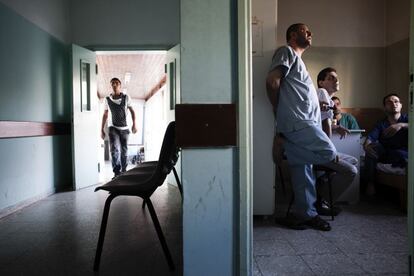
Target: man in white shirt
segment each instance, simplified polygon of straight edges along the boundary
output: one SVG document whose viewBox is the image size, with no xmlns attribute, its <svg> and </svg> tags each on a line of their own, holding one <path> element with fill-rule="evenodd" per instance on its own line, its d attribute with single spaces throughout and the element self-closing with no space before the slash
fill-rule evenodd
<svg viewBox="0 0 414 276">
<path fill-rule="evenodd" d="M 127 123 L 127 110 L 131 111 L 132 123 L 132 127 L 131 129 L 133 133 L 137 132 L 135 121 L 135 114 L 129 96 L 121 92 L 121 81 L 117 78 L 112 78 L 110 82 L 112 87 L 113 91 L 109 96 L 105 97 L 105 110 L 102 118 L 101 131 L 101 136 L 103 140 L 105 137 L 105 133 L 104 129 L 107 121 L 108 120 L 108 127 L 109 133 L 108 133 L 112 163 L 113 172 L 115 177 L 126 171 L 127 165 L 128 144 L 129 130 Z M 111 115 L 108 119 L 108 111 L 110 111 Z"/>
<path fill-rule="evenodd" d="M 349 130 L 339 125 L 332 124 L 333 114 L 334 116 L 333 110 L 335 105 L 331 98 L 333 94 L 339 91 L 339 82 L 337 73 L 335 69 L 331 67 L 327 67 L 320 71 L 317 77 L 318 90 L 317 91 L 320 104 L 321 112 L 322 128 L 329 138 L 332 136 L 332 129 L 340 134 L 341 138 L 345 138 L 349 131 Z M 331 166 L 331 164 L 326 166 L 330 168 L 336 172 L 332 179 L 332 183 L 335 197 L 339 197 L 349 186 L 353 181 L 358 171 L 357 167 L 358 159 L 352 156 L 338 152 L 338 162 Z M 329 215 L 330 211 L 326 201 L 319 196 L 317 203 L 317 209 L 319 214 L 324 215 Z M 318 187 L 318 194 L 327 194 L 327 187 Z M 332 207 L 335 213 L 338 213 L 341 209 Z"/>
</svg>

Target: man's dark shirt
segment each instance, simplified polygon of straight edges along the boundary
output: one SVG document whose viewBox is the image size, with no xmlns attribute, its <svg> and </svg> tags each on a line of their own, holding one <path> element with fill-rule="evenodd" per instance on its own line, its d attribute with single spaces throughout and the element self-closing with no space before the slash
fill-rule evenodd
<svg viewBox="0 0 414 276">
<path fill-rule="evenodd" d="M 389 121 L 385 117 L 385 119 L 377 123 L 374 129 L 369 133 L 368 138 L 370 140 L 373 142 L 378 142 L 386 149 L 392 149 L 394 150 L 399 149 L 403 149 L 408 150 L 408 128 L 403 128 L 394 135 L 388 138 L 383 137 L 383 131 L 391 125 Z M 398 119 L 398 123 L 408 123 L 408 118 L 407 114 L 401 114 L 400 118 Z"/>
</svg>

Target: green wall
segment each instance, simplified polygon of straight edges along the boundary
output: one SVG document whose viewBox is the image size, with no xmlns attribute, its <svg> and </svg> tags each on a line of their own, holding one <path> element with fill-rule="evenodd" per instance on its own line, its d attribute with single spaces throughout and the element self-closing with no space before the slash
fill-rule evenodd
<svg viewBox="0 0 414 276">
<path fill-rule="evenodd" d="M 63 122 L 70 123 L 71 111 L 71 94 L 69 89 L 69 47 L 20 16 L 2 4 L 0 4 L 0 59 L 1 63 L 0 68 L 1 97 L 0 104 L 0 120 L 54 122 Z M 61 136 L 56 136 L 0 139 L 0 151 L 2 158 L 0 169 L 0 211 L 5 208 L 15 206 L 71 186 L 72 182 L 71 141 L 70 134 Z"/>
</svg>

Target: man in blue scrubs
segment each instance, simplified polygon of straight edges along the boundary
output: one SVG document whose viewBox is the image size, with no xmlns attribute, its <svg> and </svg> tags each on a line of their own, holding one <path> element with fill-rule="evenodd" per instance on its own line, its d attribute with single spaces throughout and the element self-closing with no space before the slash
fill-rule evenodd
<svg viewBox="0 0 414 276">
<path fill-rule="evenodd" d="M 267 95 L 273 106 L 276 119 L 276 129 L 279 148 L 276 161 L 281 161 L 281 145 L 283 145 L 289 166 L 295 198 L 294 203 L 294 215 L 287 221 L 287 225 L 294 229 L 305 229 L 309 227 L 327 232 L 331 229 L 330 224 L 319 216 L 314 205 L 316 201 L 315 176 L 312 168 L 312 164 L 324 164 L 337 161 L 336 149 L 321 127 L 321 117 L 318 97 L 313 83 L 302 59 L 302 54 L 311 46 L 312 34 L 306 24 L 298 23 L 290 26 L 287 30 L 286 35 L 287 45 L 277 49 L 273 57 L 272 62 L 266 81 Z"/>
</svg>

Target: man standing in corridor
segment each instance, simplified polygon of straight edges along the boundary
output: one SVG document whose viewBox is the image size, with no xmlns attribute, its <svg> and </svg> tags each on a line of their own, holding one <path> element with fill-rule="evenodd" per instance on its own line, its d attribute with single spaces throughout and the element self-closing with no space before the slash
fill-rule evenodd
<svg viewBox="0 0 414 276">
<path fill-rule="evenodd" d="M 105 137 L 105 127 L 108 117 L 108 110 L 111 114 L 108 121 L 110 151 L 111 155 L 113 172 L 115 177 L 126 171 L 127 167 L 128 148 L 129 128 L 127 124 L 127 110 L 131 111 L 132 123 L 132 127 L 131 129 L 133 133 L 137 132 L 135 121 L 135 113 L 132 107 L 132 104 L 129 96 L 121 92 L 121 81 L 117 78 L 112 78 L 110 82 L 112 87 L 113 92 L 109 96 L 105 97 L 105 107 L 101 127 L 101 136 L 103 140 Z"/>
</svg>

